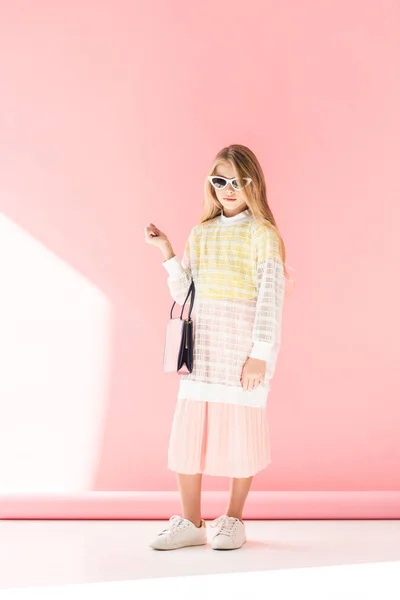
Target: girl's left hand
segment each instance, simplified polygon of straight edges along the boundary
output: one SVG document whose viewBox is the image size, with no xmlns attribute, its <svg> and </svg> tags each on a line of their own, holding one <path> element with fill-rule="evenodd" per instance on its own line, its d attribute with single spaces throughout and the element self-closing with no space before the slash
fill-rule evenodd
<svg viewBox="0 0 400 600">
<path fill-rule="evenodd" d="M 246 362 L 243 367 L 242 371 L 241 380 L 242 386 L 245 390 L 250 391 L 257 388 L 264 380 L 266 371 L 266 361 L 250 357 L 249 356 Z"/>
</svg>

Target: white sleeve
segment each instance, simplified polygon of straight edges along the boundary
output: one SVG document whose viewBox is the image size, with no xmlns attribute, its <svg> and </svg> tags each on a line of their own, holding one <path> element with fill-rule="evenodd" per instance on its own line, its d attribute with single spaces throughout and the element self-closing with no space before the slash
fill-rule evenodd
<svg viewBox="0 0 400 600">
<path fill-rule="evenodd" d="M 161 263 L 168 273 L 167 283 L 173 300 L 178 304 L 182 306 L 187 296 L 192 279 L 190 259 L 191 235 L 190 235 L 186 243 L 184 253 L 181 261 L 175 256 Z"/>
<path fill-rule="evenodd" d="M 248 356 L 264 360 L 272 365 L 276 364 L 281 342 L 282 318 L 285 289 L 285 280 L 283 263 L 276 249 L 276 237 L 272 236 L 272 246 L 269 240 L 261 242 L 265 245 L 258 254 L 259 258 L 257 265 L 257 280 L 258 292 L 253 330 L 253 346 Z"/>
</svg>

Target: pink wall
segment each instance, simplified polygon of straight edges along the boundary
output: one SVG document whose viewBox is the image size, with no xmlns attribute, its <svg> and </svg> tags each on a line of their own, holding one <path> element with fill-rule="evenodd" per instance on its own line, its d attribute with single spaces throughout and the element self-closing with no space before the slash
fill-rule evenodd
<svg viewBox="0 0 400 600">
<path fill-rule="evenodd" d="M 268 402 L 273 464 L 254 479 L 253 490 L 400 490 L 399 276 L 400 247 L 396 239 L 400 217 L 399 149 L 400 129 L 399 30 L 400 8 L 394 3 L 292 1 L 236 3 L 206 1 L 195 5 L 185 2 L 57 2 L 2 2 L 0 24 L 0 208 L 2 297 L 0 301 L 2 331 L 0 350 L 4 372 L 0 392 L 0 493 L 105 490 L 176 490 L 175 475 L 166 469 L 169 432 L 179 379 L 161 372 L 164 333 L 171 303 L 160 251 L 144 243 L 143 227 L 151 221 L 169 234 L 178 255 L 201 210 L 204 177 L 215 153 L 227 143 L 245 143 L 257 153 L 265 171 L 270 203 L 286 243 L 288 263 L 295 268 L 296 291 L 286 302 L 282 351 Z M 226 479 L 204 477 L 204 490 L 224 490 Z"/>
</svg>

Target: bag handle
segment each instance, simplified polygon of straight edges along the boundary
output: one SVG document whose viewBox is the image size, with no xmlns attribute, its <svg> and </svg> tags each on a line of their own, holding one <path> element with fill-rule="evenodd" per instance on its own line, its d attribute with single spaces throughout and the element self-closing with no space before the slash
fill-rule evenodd
<svg viewBox="0 0 400 600">
<path fill-rule="evenodd" d="M 182 317 L 185 305 L 190 293 L 192 292 L 192 293 L 188 315 L 188 319 L 190 319 L 191 314 L 194 302 L 195 293 L 195 289 L 193 279 L 190 285 L 188 292 L 185 300 L 182 306 L 181 314 L 180 317 L 182 321 Z M 176 303 L 176 301 L 174 301 L 170 311 L 170 318 L 172 319 L 173 310 Z"/>
</svg>

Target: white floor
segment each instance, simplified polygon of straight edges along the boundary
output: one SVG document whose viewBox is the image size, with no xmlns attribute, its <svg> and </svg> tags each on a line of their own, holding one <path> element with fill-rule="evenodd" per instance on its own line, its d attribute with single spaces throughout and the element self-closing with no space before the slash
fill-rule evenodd
<svg viewBox="0 0 400 600">
<path fill-rule="evenodd" d="M 30 586 L 64 586 L 68 584 L 80 584 L 114 582 L 129 582 L 140 579 L 152 580 L 164 578 L 164 590 L 169 578 L 192 575 L 247 573 L 265 573 L 280 570 L 368 564 L 367 574 L 378 564 L 391 563 L 397 576 L 390 588 L 396 598 L 400 597 L 398 585 L 400 580 L 400 520 L 284 521 L 245 521 L 248 540 L 241 549 L 232 551 L 213 551 L 210 545 L 169 551 L 157 551 L 148 547 L 148 541 L 166 525 L 165 521 L 0 521 L 0 588 L 24 588 Z M 381 596 L 387 598 L 392 596 L 382 595 L 382 585 L 389 583 L 388 576 L 380 575 Z M 208 541 L 215 532 L 208 527 Z"/>
</svg>

